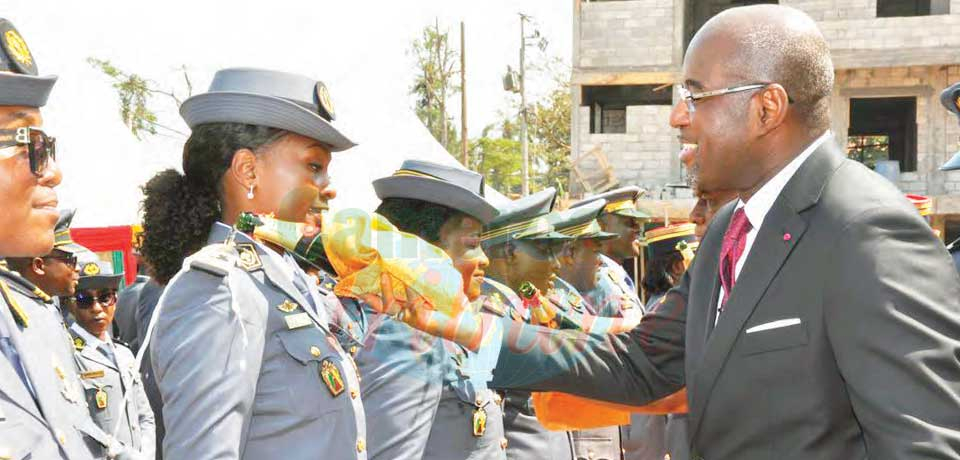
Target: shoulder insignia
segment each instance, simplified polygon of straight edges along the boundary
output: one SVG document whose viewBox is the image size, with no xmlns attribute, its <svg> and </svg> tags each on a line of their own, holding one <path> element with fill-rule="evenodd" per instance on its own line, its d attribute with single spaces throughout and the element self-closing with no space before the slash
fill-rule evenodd
<svg viewBox="0 0 960 460">
<path fill-rule="evenodd" d="M 2 280 L 0 280 L 0 293 L 3 299 L 7 304 L 16 322 L 22 327 L 26 328 L 29 324 L 29 317 L 13 296 L 7 284 Z"/>
<path fill-rule="evenodd" d="M 53 300 L 53 298 L 38 287 L 33 288 L 33 294 L 37 296 L 39 298 L 46 303 L 51 303 Z"/>
<path fill-rule="evenodd" d="M 234 266 L 238 265 L 238 258 L 237 251 L 233 248 L 226 244 L 220 243 L 216 243 L 205 247 L 187 259 L 190 268 L 201 270 L 217 276 L 226 276 Z"/>
<path fill-rule="evenodd" d="M 501 317 L 506 314 L 506 308 L 499 293 L 493 293 L 485 297 L 482 304 L 482 309 Z"/>
<path fill-rule="evenodd" d="M 253 244 L 251 243 L 238 243 L 236 245 L 238 253 L 238 266 L 248 272 L 262 268 L 262 262 Z"/>
<path fill-rule="evenodd" d="M 76 351 L 82 351 L 85 347 L 86 343 L 82 337 L 75 337 L 73 340 L 73 345 Z"/>
</svg>

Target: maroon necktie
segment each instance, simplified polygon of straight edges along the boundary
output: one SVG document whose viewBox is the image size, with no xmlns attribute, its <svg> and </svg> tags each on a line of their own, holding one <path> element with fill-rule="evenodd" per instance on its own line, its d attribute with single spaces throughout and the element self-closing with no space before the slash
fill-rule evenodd
<svg viewBox="0 0 960 460">
<path fill-rule="evenodd" d="M 746 246 L 747 234 L 753 228 L 747 218 L 743 206 L 736 210 L 724 235 L 721 248 L 719 274 L 721 282 L 724 292 L 720 307 L 720 312 L 722 312 L 735 284 L 735 272 L 737 263 L 742 255 Z"/>
</svg>

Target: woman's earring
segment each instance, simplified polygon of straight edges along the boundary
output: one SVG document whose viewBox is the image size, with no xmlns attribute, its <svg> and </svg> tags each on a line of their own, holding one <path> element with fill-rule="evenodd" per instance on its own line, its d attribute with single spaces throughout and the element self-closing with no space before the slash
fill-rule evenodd
<svg viewBox="0 0 960 460">
<path fill-rule="evenodd" d="M 250 185 L 248 192 L 246 196 L 248 199 L 252 200 L 254 197 L 254 185 Z"/>
</svg>

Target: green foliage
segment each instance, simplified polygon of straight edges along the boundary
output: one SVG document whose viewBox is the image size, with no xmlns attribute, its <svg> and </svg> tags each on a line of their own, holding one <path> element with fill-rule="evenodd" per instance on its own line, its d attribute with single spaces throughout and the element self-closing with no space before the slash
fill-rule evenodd
<svg viewBox="0 0 960 460">
<path fill-rule="evenodd" d="M 519 140 L 506 138 L 493 138 L 485 136 L 470 142 L 470 163 L 472 168 L 484 176 L 487 184 L 501 192 L 507 195 L 519 195 L 521 191 L 521 148 Z"/>
<path fill-rule="evenodd" d="M 119 98 L 121 119 L 130 130 L 133 135 L 140 139 L 147 135 L 156 135 L 160 129 L 186 136 L 186 134 L 160 123 L 155 111 L 150 107 L 153 96 L 160 95 L 170 97 L 179 107 L 181 100 L 175 93 L 161 90 L 156 87 L 156 83 L 137 74 L 125 72 L 113 65 L 110 61 L 89 57 L 87 62 L 113 80 L 112 86 L 117 92 Z M 192 90 L 192 86 L 186 70 L 182 68 L 184 78 L 186 83 L 188 96 Z"/>
<path fill-rule="evenodd" d="M 447 101 L 459 92 L 459 88 L 454 82 L 454 77 L 457 73 L 455 67 L 459 59 L 459 53 L 450 46 L 448 33 L 440 31 L 439 24 L 424 28 L 420 37 L 414 40 L 411 51 L 416 61 L 417 74 L 410 92 L 417 96 L 416 114 L 438 141 L 452 154 L 456 156 L 455 152 L 459 152 L 459 141 L 456 129 L 447 111 Z"/>
<path fill-rule="evenodd" d="M 889 137 L 885 135 L 868 135 L 864 136 L 848 136 L 848 146 L 847 144 L 848 157 L 861 163 L 874 170 L 878 161 L 884 161 L 889 159 Z"/>
<path fill-rule="evenodd" d="M 544 98 L 535 102 L 529 113 L 528 122 L 529 150 L 534 163 L 533 170 L 537 172 L 532 178 L 537 189 L 553 186 L 560 191 L 569 189 L 568 183 L 571 171 L 570 158 L 570 148 L 571 99 L 568 83 L 557 79 L 558 85 Z"/>
</svg>

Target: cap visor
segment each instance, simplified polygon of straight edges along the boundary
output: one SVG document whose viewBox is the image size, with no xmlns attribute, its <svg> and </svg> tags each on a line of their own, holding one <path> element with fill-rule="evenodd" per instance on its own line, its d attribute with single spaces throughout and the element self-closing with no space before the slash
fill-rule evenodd
<svg viewBox="0 0 960 460">
<path fill-rule="evenodd" d="M 615 211 L 614 214 L 637 219 L 650 219 L 651 215 L 648 213 L 638 209 L 625 209 L 623 210 Z"/>
<path fill-rule="evenodd" d="M 93 289 L 118 289 L 123 276 L 122 272 L 121 274 L 111 275 L 101 275 L 81 277 L 78 282 L 78 289 L 82 290 Z"/>
<path fill-rule="evenodd" d="M 500 212 L 482 197 L 467 189 L 442 180 L 415 176 L 389 176 L 375 180 L 372 185 L 378 197 L 382 200 L 388 198 L 402 198 L 413 199 L 438 204 L 459 211 L 476 218 L 484 224 L 490 223 Z"/>
<path fill-rule="evenodd" d="M 331 151 L 342 151 L 357 145 L 320 116 L 295 103 L 280 98 L 258 94 L 234 92 L 210 92 L 191 97 L 182 104 L 179 112 L 190 128 L 207 123 L 240 123 L 272 127 L 296 133 L 321 142 L 329 146 Z"/>
<path fill-rule="evenodd" d="M 952 158 L 942 165 L 938 168 L 942 171 L 949 171 L 956 170 L 960 169 L 960 151 L 957 151 Z"/>
<path fill-rule="evenodd" d="M 88 251 L 90 250 L 76 243 L 67 243 L 60 245 L 55 245 L 53 249 L 64 252 L 70 254 L 75 254 Z"/>
<path fill-rule="evenodd" d="M 0 106 L 16 106 L 41 107 L 45 105 L 54 85 L 57 80 L 58 76 L 35 76 L 0 72 Z"/>
</svg>

